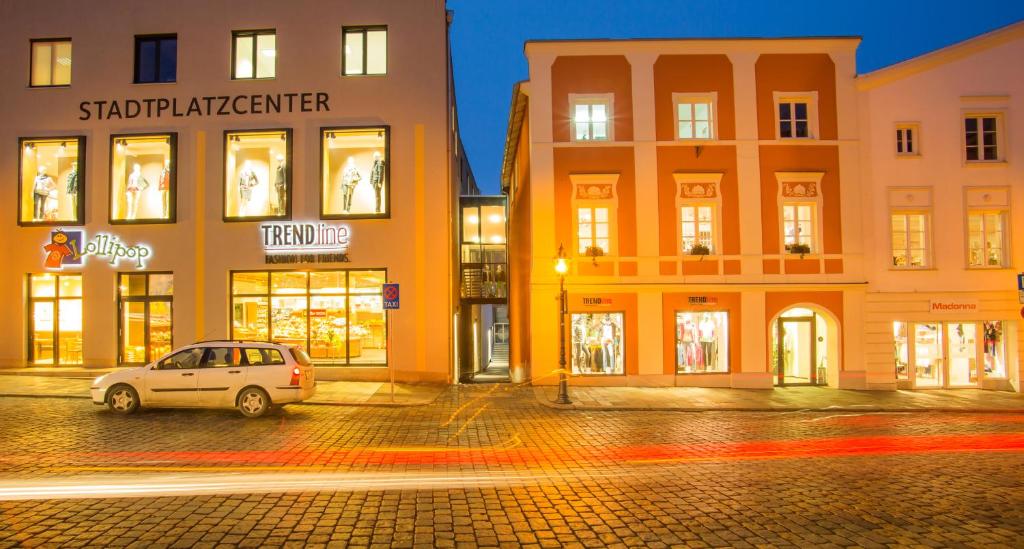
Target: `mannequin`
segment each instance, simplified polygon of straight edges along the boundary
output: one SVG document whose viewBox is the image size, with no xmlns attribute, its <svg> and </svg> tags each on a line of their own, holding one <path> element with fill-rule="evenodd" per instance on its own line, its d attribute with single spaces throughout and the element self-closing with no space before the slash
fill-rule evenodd
<svg viewBox="0 0 1024 549">
<path fill-rule="evenodd" d="M 170 159 L 165 159 L 164 165 L 161 171 L 158 187 L 162 198 L 163 214 L 163 218 L 169 218 L 169 201 L 170 179 Z"/>
<path fill-rule="evenodd" d="M 276 158 L 278 163 L 275 172 L 274 185 L 277 197 L 277 215 L 285 215 L 286 211 L 287 189 L 287 176 L 284 155 L 278 154 Z"/>
<path fill-rule="evenodd" d="M 370 182 L 374 189 L 376 200 L 376 213 L 381 213 L 381 202 L 384 179 L 384 164 L 381 158 L 380 152 L 373 152 L 373 163 L 370 176 Z"/>
<path fill-rule="evenodd" d="M 33 184 L 33 205 L 34 209 L 33 216 L 33 220 L 38 221 L 43 220 L 46 210 L 46 203 L 49 197 L 51 189 L 55 190 L 56 185 L 52 177 L 47 174 L 45 166 L 38 166 L 37 175 L 34 179 Z"/>
<path fill-rule="evenodd" d="M 71 200 L 73 215 L 77 217 L 78 205 L 78 187 L 79 183 L 78 166 L 77 161 L 73 161 L 71 169 L 66 178 L 66 192 Z"/>
<path fill-rule="evenodd" d="M 688 312 L 684 318 L 681 330 L 681 335 L 680 339 L 683 347 L 682 354 L 682 361 L 685 371 L 690 372 L 696 371 L 698 362 L 696 326 L 692 320 L 692 315 Z"/>
<path fill-rule="evenodd" d="M 603 369 L 606 374 L 614 373 L 617 361 L 616 349 L 618 340 L 616 331 L 616 327 L 611 321 L 610 315 L 606 314 L 602 320 L 601 329 L 601 342 L 603 353 Z"/>
<path fill-rule="evenodd" d="M 244 160 L 242 169 L 239 173 L 238 184 L 240 198 L 239 209 L 239 216 L 245 216 L 249 215 L 249 205 L 252 195 L 252 188 L 258 186 L 259 182 L 252 168 L 249 160 Z"/>
<path fill-rule="evenodd" d="M 703 314 L 699 325 L 700 343 L 704 361 L 705 370 L 714 370 L 717 362 L 717 348 L 715 337 L 715 325 L 710 314 Z"/>
<path fill-rule="evenodd" d="M 576 373 L 582 373 L 589 369 L 591 358 L 587 345 L 587 334 L 586 323 L 582 316 L 578 316 L 573 323 L 572 329 L 573 353 L 573 363 L 575 367 Z"/>
<path fill-rule="evenodd" d="M 342 175 L 342 187 L 343 209 L 344 213 L 349 213 L 351 208 L 352 198 L 355 188 L 362 178 L 356 167 L 353 157 L 348 157 L 347 162 Z"/>
<path fill-rule="evenodd" d="M 125 189 L 126 194 L 127 214 L 126 219 L 131 220 L 136 219 L 139 200 L 139 194 L 149 186 L 149 182 L 142 175 L 140 163 L 133 164 L 132 172 L 128 175 L 127 182 Z"/>
</svg>

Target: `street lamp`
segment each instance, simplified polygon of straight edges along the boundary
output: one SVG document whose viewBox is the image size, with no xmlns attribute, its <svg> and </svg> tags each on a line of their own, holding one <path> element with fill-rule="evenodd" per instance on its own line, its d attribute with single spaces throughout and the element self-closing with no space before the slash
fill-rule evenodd
<svg viewBox="0 0 1024 549">
<path fill-rule="evenodd" d="M 567 312 L 567 302 L 565 286 L 565 276 L 568 271 L 568 266 L 563 247 L 560 243 L 554 268 L 560 279 L 559 306 L 559 386 L 558 395 L 555 402 L 559 404 L 571 404 L 568 394 L 568 386 L 566 370 L 565 329 L 565 319 Z"/>
</svg>

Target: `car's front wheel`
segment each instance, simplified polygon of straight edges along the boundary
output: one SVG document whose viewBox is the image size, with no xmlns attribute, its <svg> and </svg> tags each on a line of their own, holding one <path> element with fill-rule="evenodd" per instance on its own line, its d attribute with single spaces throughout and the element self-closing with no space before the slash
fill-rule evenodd
<svg viewBox="0 0 1024 549">
<path fill-rule="evenodd" d="M 266 392 L 259 388 L 254 387 L 250 387 L 243 390 L 240 394 L 238 400 L 238 408 L 245 417 L 254 418 L 259 417 L 265 414 L 269 409 L 271 405 L 270 399 Z"/>
<path fill-rule="evenodd" d="M 139 396 L 136 390 L 129 385 L 121 384 L 113 387 L 109 392 L 107 398 L 107 408 L 118 413 L 129 414 L 135 412 L 139 407 Z"/>
</svg>

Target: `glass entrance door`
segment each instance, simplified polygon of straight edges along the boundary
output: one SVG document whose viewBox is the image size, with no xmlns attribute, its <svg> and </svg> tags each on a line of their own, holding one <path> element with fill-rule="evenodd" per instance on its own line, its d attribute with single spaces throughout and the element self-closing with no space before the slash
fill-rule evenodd
<svg viewBox="0 0 1024 549">
<path fill-rule="evenodd" d="M 946 325 L 948 357 L 948 387 L 977 387 L 980 382 L 977 357 L 977 350 L 976 323 L 950 323 Z"/>
<path fill-rule="evenodd" d="M 942 325 L 938 323 L 923 323 L 914 325 L 914 357 L 915 387 L 922 388 L 938 388 L 943 386 L 944 381 L 943 370 Z"/>
<path fill-rule="evenodd" d="M 173 273 L 120 273 L 118 291 L 119 315 L 119 364 L 145 364 L 158 359 L 172 350 L 172 325 Z"/>
<path fill-rule="evenodd" d="M 816 329 L 815 319 L 813 314 L 807 317 L 781 317 L 778 322 L 777 378 L 775 382 L 779 385 L 804 385 L 817 383 L 816 358 L 817 349 L 815 333 Z"/>
<path fill-rule="evenodd" d="M 29 276 L 29 361 L 34 365 L 76 365 L 82 363 L 82 298 L 81 275 L 55 275 L 47 273 Z"/>
</svg>

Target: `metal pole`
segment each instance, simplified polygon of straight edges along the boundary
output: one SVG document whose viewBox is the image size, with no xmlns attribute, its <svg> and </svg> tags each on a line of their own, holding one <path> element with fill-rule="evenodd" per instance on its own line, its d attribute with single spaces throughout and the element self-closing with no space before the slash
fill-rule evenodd
<svg viewBox="0 0 1024 549">
<path fill-rule="evenodd" d="M 392 352 L 392 331 L 391 320 L 392 314 L 390 309 L 386 311 L 387 349 L 387 356 L 390 381 L 390 388 L 391 402 L 395 402 L 395 367 Z"/>
<path fill-rule="evenodd" d="M 558 395 L 555 402 L 559 404 L 571 404 L 568 394 L 566 367 L 565 333 L 566 299 L 566 291 L 564 285 L 564 276 L 560 276 L 559 308 L 559 386 Z"/>
</svg>

